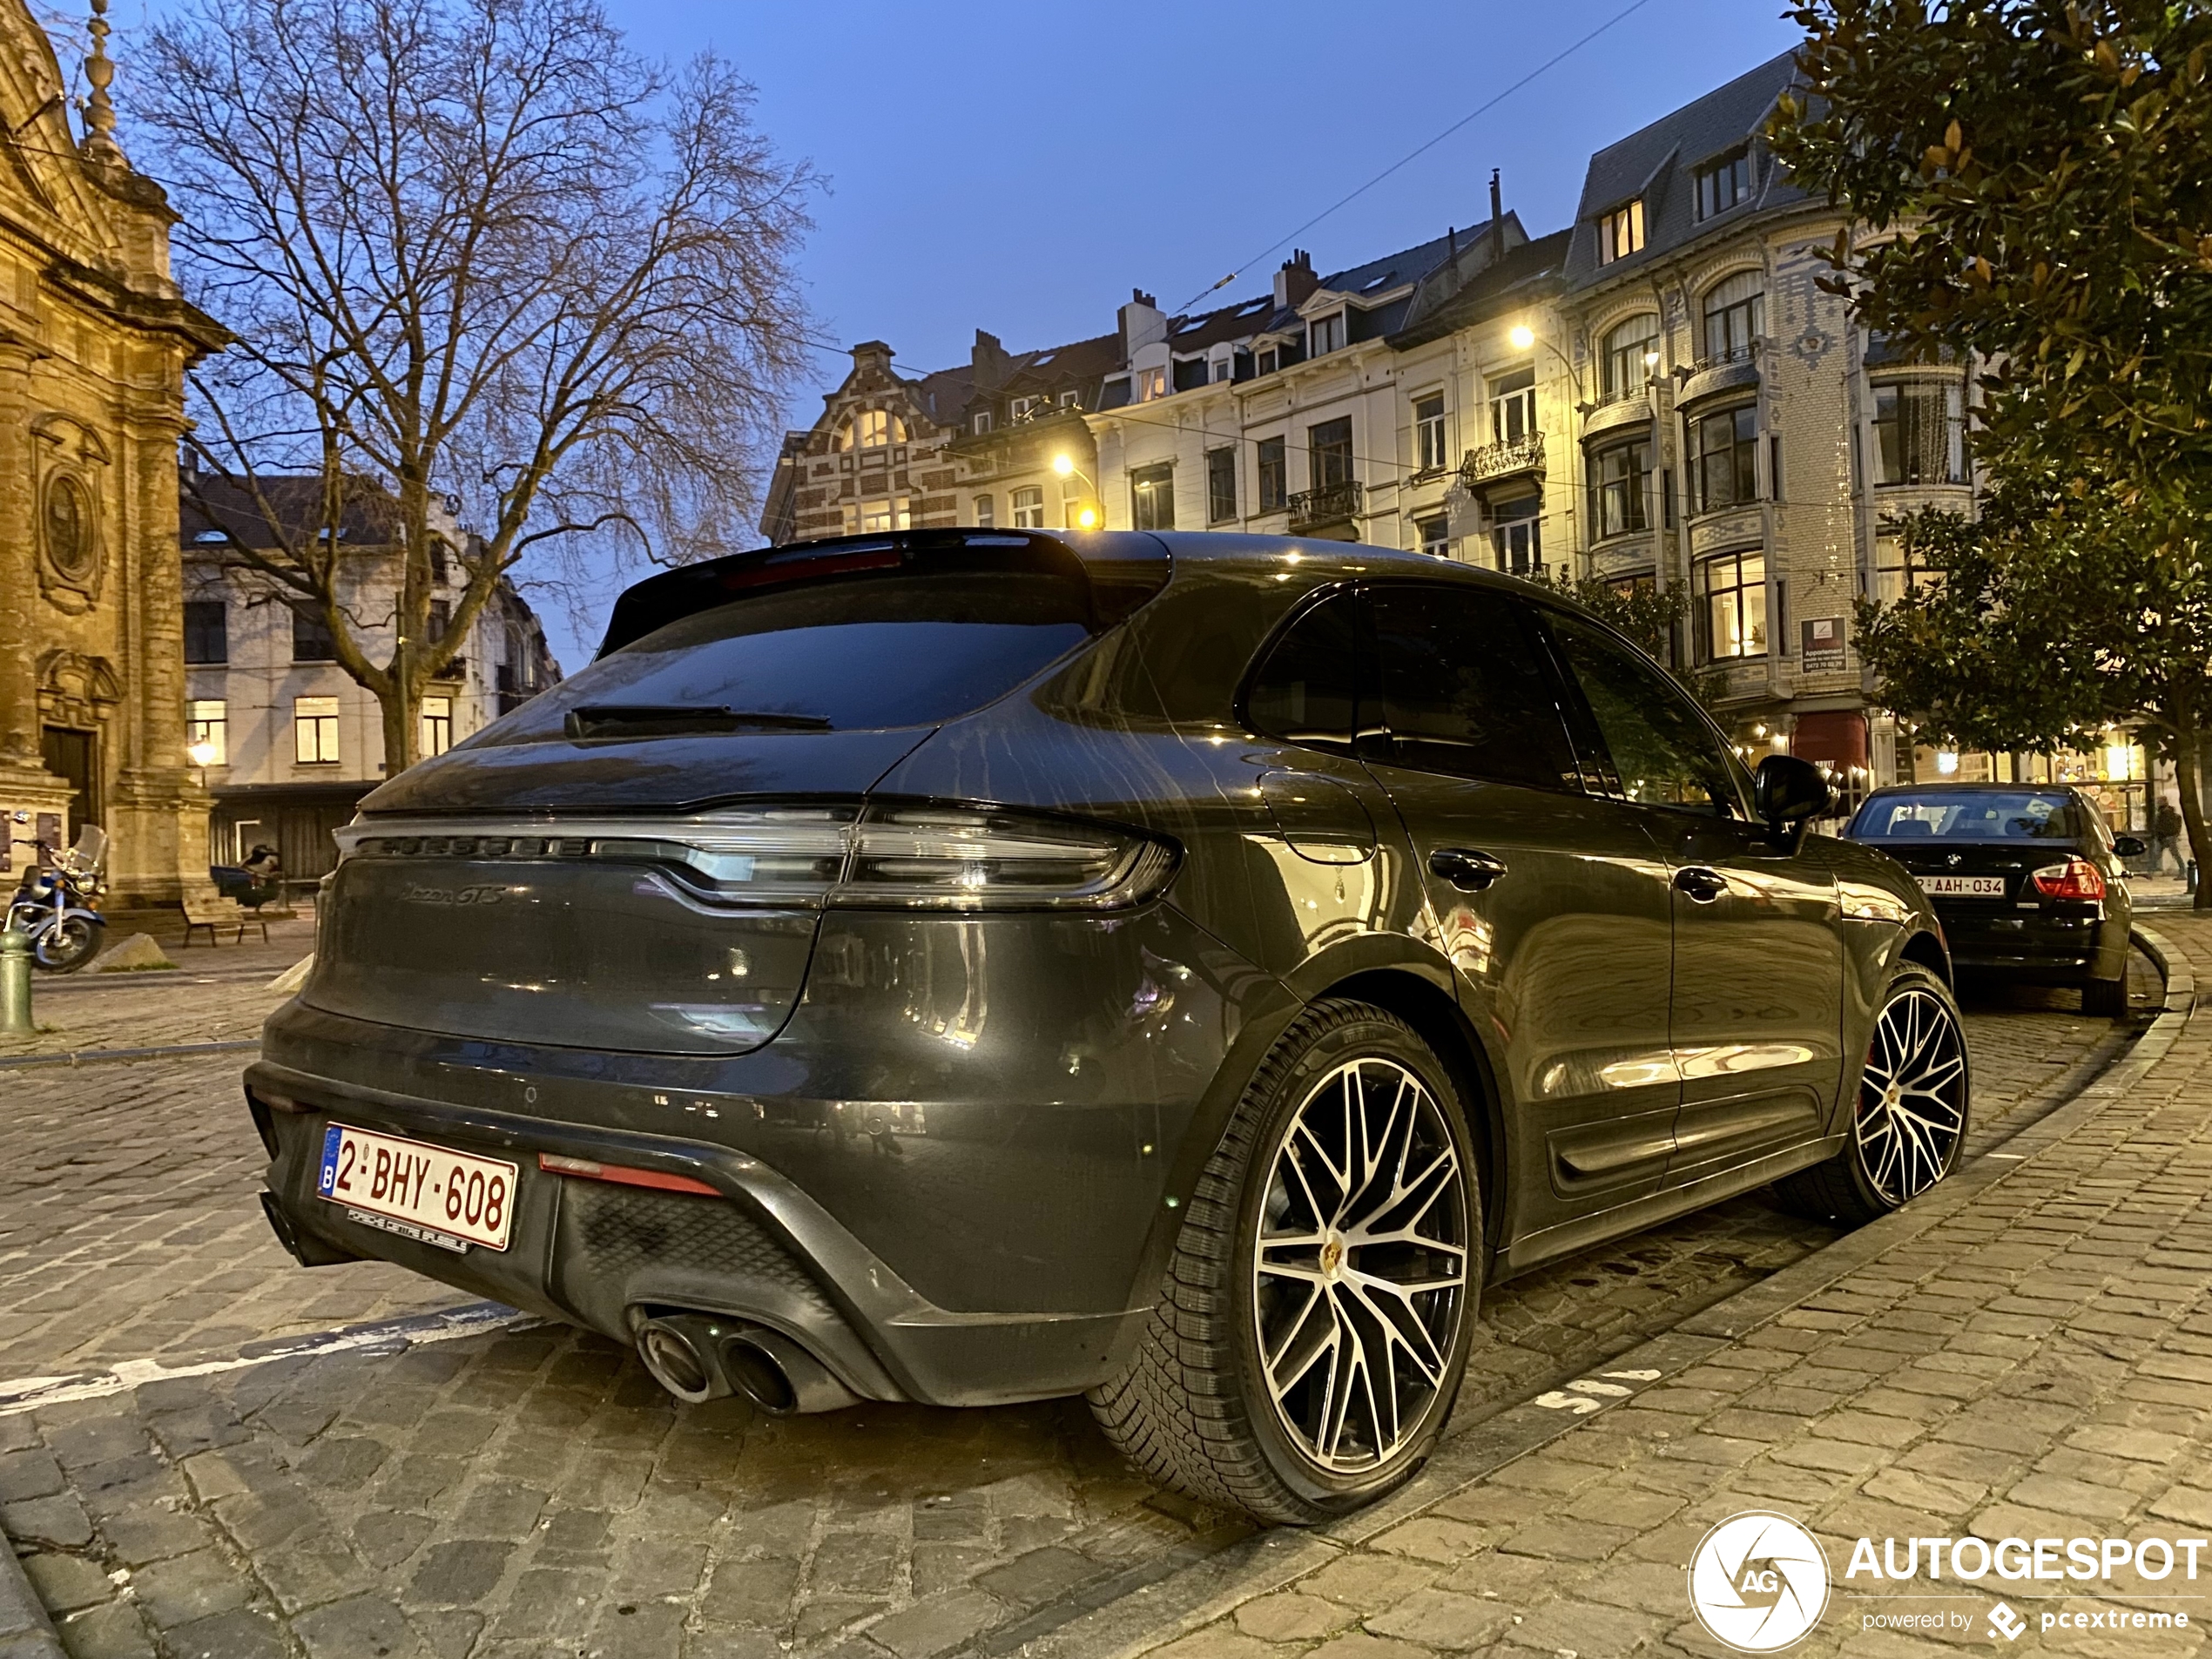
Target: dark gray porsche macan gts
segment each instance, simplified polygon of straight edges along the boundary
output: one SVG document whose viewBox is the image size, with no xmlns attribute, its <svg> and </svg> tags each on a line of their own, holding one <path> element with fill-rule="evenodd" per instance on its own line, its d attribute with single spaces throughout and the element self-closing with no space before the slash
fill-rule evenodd
<svg viewBox="0 0 2212 1659">
<path fill-rule="evenodd" d="M 305 1264 L 373 1256 L 635 1345 L 658 1379 L 686 1400 L 740 1392 L 769 1411 L 828 1409 L 861 1399 L 965 1406 L 1086 1392 L 1106 1433 L 1152 1477 L 1275 1521 L 1316 1521 L 1370 1500 L 1410 1474 L 1437 1440 L 1460 1381 L 1482 1285 L 1764 1183 L 1807 1211 L 1859 1221 L 1906 1201 L 1952 1168 L 1968 1117 L 1967 1063 L 1939 928 L 1912 879 L 1879 853 L 1804 833 L 1829 795 L 1812 767 L 1779 757 L 1749 776 L 1716 728 L 1632 645 L 1537 589 L 1420 556 L 1359 546 L 1226 536 L 929 531 L 748 553 L 657 576 L 621 596 L 599 660 L 571 681 L 368 797 L 324 897 L 314 975 L 273 1019 L 247 1081 L 277 1232 Z"/>
</svg>

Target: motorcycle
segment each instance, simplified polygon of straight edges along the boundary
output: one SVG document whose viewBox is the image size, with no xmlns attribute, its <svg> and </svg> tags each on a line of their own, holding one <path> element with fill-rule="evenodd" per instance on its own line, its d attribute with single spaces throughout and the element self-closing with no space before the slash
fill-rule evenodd
<svg viewBox="0 0 2212 1659">
<path fill-rule="evenodd" d="M 71 973 L 98 955 L 106 923 L 96 905 L 102 892 L 108 836 L 99 826 L 85 826 L 73 847 L 57 856 L 44 841 L 11 838 L 12 844 L 35 848 L 37 859 L 9 904 L 5 928 L 30 934 L 32 941 L 35 966 L 56 973 Z M 27 811 L 11 814 L 17 825 L 30 821 Z"/>
</svg>

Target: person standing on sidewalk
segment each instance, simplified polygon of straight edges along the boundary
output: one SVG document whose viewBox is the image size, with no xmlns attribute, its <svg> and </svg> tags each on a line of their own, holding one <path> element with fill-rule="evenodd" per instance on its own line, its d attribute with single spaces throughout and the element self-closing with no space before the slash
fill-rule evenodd
<svg viewBox="0 0 2212 1659">
<path fill-rule="evenodd" d="M 2168 855 L 2174 859 L 2176 874 L 2185 873 L 2185 865 L 2180 848 L 2180 837 L 2184 826 L 2182 819 L 2173 801 L 2161 798 L 2153 812 L 2152 832 L 2153 838 L 2151 874 L 2162 873 Z"/>
</svg>

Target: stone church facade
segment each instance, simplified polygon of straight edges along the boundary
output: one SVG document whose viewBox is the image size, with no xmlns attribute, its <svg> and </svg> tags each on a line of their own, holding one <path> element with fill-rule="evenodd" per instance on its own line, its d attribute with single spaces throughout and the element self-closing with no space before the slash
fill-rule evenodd
<svg viewBox="0 0 2212 1659">
<path fill-rule="evenodd" d="M 207 797 L 187 759 L 177 476 L 185 370 L 225 341 L 219 326 L 183 300 L 170 274 L 168 231 L 173 218 L 158 185 L 132 169 L 114 138 L 104 0 L 94 0 L 83 137 L 71 131 L 65 79 L 51 43 L 22 0 L 0 0 L 0 814 L 30 813 L 9 836 L 69 841 L 88 822 L 111 836 L 109 867 L 117 905 L 171 904 L 206 885 Z M 31 853 L 19 845 L 4 850 L 10 884 Z"/>
</svg>

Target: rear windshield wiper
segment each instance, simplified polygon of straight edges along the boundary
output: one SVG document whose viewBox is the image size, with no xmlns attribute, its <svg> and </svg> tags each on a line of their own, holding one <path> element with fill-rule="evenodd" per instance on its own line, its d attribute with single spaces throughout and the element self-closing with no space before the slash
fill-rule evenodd
<svg viewBox="0 0 2212 1659">
<path fill-rule="evenodd" d="M 833 726 L 827 718 L 775 711 L 736 710 L 722 705 L 603 705 L 579 706 L 568 711 L 565 722 L 566 735 L 576 739 L 702 735 L 759 731 L 830 731 Z"/>
</svg>

